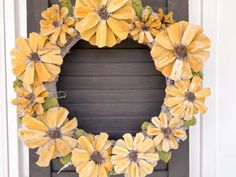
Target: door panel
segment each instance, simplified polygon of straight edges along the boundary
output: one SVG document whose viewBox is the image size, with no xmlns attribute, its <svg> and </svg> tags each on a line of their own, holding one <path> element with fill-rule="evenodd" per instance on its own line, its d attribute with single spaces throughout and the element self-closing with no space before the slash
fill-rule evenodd
<svg viewBox="0 0 236 177">
<path fill-rule="evenodd" d="M 79 41 L 65 58 L 57 87 L 59 91 L 64 91 L 67 98 L 59 100 L 61 106 L 66 107 L 71 112 L 69 117 L 76 116 L 79 120 L 79 127 L 91 133 L 98 133 L 102 131 L 109 133 L 111 139 L 115 139 L 120 138 L 126 131 L 134 134 L 139 131 L 143 121 L 150 121 L 151 117 L 159 114 L 164 97 L 165 79 L 160 72 L 156 71 L 150 55 L 150 50 L 147 46 L 138 44 L 129 38 L 111 49 L 107 48 L 99 49 L 84 41 Z M 173 152 L 172 160 L 167 165 L 159 161 L 154 172 L 150 177 L 188 177 L 189 165 L 188 141 L 184 141 L 181 145 L 179 150 Z M 75 168 L 71 167 L 65 169 L 59 174 L 57 174 L 62 167 L 58 159 L 52 161 L 51 165 L 46 168 L 38 168 L 35 163 L 38 158 L 33 149 L 30 153 L 30 177 L 76 177 Z M 188 19 L 188 0 L 143 0 L 144 5 L 150 5 L 156 10 L 159 8 L 163 8 L 165 12 L 173 10 L 176 20 L 181 20 Z M 40 13 L 58 0 L 45 1 L 47 0 L 28 0 L 28 32 L 39 31 Z M 116 177 L 121 177 L 121 174 Z"/>
</svg>

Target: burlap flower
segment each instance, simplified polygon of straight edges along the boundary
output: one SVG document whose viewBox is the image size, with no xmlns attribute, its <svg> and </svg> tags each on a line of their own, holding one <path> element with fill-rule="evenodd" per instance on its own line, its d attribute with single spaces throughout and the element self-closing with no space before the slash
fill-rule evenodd
<svg viewBox="0 0 236 177">
<path fill-rule="evenodd" d="M 77 145 L 77 140 L 72 138 L 73 133 L 75 128 L 77 128 L 78 123 L 76 118 L 74 118 L 68 122 L 67 120 L 67 116 L 69 112 L 64 108 L 60 107 L 56 107 L 50 109 L 41 116 L 34 118 L 28 115 L 22 119 L 22 125 L 27 129 L 19 129 L 19 135 L 20 137 L 30 149 L 38 148 L 39 159 L 36 164 L 42 167 L 49 166 L 50 160 L 59 157 L 68 155 Z"/>
<path fill-rule="evenodd" d="M 153 140 L 149 138 L 145 138 L 143 134 L 141 133 L 137 133 L 135 137 L 133 138 L 131 134 L 127 133 L 123 135 L 123 139 L 121 139 L 117 140 L 112 152 L 113 155 L 111 159 L 112 163 L 113 163 L 115 172 L 119 174 L 125 174 L 125 177 L 140 177 L 140 176 L 144 177 L 149 174 L 151 174 L 159 159 L 159 156 L 155 151 Z"/>
</svg>

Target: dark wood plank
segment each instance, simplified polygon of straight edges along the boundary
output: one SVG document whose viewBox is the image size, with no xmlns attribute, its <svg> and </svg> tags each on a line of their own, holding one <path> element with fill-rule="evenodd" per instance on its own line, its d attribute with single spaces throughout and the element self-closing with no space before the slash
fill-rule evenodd
<svg viewBox="0 0 236 177">
<path fill-rule="evenodd" d="M 112 76 L 143 76 L 162 75 L 161 73 L 156 70 L 154 64 L 152 63 L 64 63 L 62 67 L 62 71 L 61 76 Z"/>
<path fill-rule="evenodd" d="M 60 77 L 60 79 L 57 85 L 59 90 L 70 89 L 88 89 L 92 90 L 97 89 L 95 90 L 103 89 L 107 89 L 105 90 L 112 89 L 110 90 L 119 89 L 127 89 L 125 90 L 132 89 L 164 89 L 165 87 L 165 78 L 161 76 L 131 76 L 122 77 L 118 76 L 113 76 L 89 77 L 75 77 L 69 76 L 67 77 Z"/>
<path fill-rule="evenodd" d="M 39 32 L 40 30 L 39 21 L 40 23 L 41 17 L 41 13 L 42 11 L 47 9 L 48 7 L 48 1 L 44 0 L 27 0 L 27 31 L 28 33 L 33 32 Z"/>
<path fill-rule="evenodd" d="M 72 112 L 70 113 L 74 115 L 78 115 L 81 117 L 100 116 L 131 116 L 135 115 L 138 116 L 154 115 L 159 113 L 160 108 L 163 101 L 158 101 L 160 102 L 148 103 L 102 103 L 104 104 L 98 103 L 83 103 L 67 104 L 66 107 Z"/>
<path fill-rule="evenodd" d="M 38 155 L 36 154 L 36 150 L 30 150 L 29 153 L 29 173 L 30 177 L 51 177 L 51 164 L 49 167 L 43 168 L 36 165 L 36 163 L 38 159 Z"/>
<path fill-rule="evenodd" d="M 143 102 L 141 103 L 150 102 L 155 102 L 158 100 L 163 100 L 165 94 L 164 90 L 144 90 L 146 91 L 140 90 L 63 90 L 66 94 L 66 99 L 61 99 L 60 102 L 64 104 L 77 103 L 127 103 L 132 102 L 130 103 L 139 102 Z"/>
<path fill-rule="evenodd" d="M 150 54 L 150 49 L 116 49 L 112 48 L 108 49 L 83 49 L 79 48 L 81 49 L 72 49 L 67 55 L 64 59 L 64 63 L 153 63 L 153 61 Z"/>
<path fill-rule="evenodd" d="M 53 172 L 52 175 L 52 177 L 78 177 L 78 175 L 74 172 L 62 172 L 58 174 L 57 172 Z M 168 177 L 168 171 L 156 171 L 158 172 L 154 172 L 153 174 L 146 176 L 149 177 Z M 113 177 L 124 177 L 124 175 L 113 175 L 115 176 L 110 176 Z"/>
<path fill-rule="evenodd" d="M 188 20 L 188 0 L 168 0 L 168 11 L 173 11 L 174 13 L 174 19 L 177 21 L 184 20 Z"/>
<path fill-rule="evenodd" d="M 168 166 L 169 172 L 169 177 L 189 177 L 189 141 L 188 139 L 185 141 L 180 143 L 180 148 L 177 150 L 172 152 L 172 156 L 173 155 L 169 163 L 169 168 Z M 188 134 L 189 136 L 189 133 Z"/>
<path fill-rule="evenodd" d="M 48 5 L 48 1 L 36 0 L 27 0 L 27 29 L 28 33 L 33 32 L 38 32 L 40 31 L 39 26 L 39 22 L 41 18 L 41 12 L 46 9 L 47 9 Z M 44 168 L 42 168 L 36 165 L 36 161 L 38 160 L 38 155 L 36 154 L 36 150 L 30 150 L 29 153 L 29 171 L 30 177 L 51 177 L 51 166 Z"/>
</svg>

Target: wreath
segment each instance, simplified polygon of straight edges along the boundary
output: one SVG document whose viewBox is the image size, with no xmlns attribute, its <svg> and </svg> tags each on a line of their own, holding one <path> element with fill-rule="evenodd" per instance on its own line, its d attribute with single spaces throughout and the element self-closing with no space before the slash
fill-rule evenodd
<svg viewBox="0 0 236 177">
<path fill-rule="evenodd" d="M 17 114 L 23 127 L 19 131 L 19 136 L 30 149 L 37 149 L 38 158 L 37 165 L 44 168 L 49 165 L 51 160 L 59 157 L 62 164 L 66 166 L 73 164 L 81 177 L 106 177 L 112 174 L 122 174 L 126 177 L 143 177 L 153 172 L 154 168 L 159 160 L 166 162 L 171 158 L 171 149 L 178 149 L 180 141 L 184 141 L 187 137 L 186 130 L 196 123 L 195 114 L 203 114 L 208 110 L 204 104 L 205 98 L 210 95 L 210 88 L 201 88 L 203 63 L 208 59 L 209 53 L 206 49 L 210 48 L 210 41 L 203 33 L 203 29 L 199 26 L 190 24 L 186 21 L 174 22 L 172 11 L 165 15 L 161 8 L 156 14 L 150 6 L 143 7 L 141 0 L 77 0 L 74 8 L 69 0 L 60 0 L 60 5 L 54 5 L 42 12 L 42 19 L 40 23 L 40 33 L 30 33 L 28 38 L 19 37 L 16 41 L 17 48 L 13 49 L 11 53 L 12 57 L 13 72 L 17 78 L 13 85 L 18 97 L 11 102 L 17 106 Z M 78 128 L 77 118 L 68 119 L 69 111 L 58 104 L 59 95 L 56 89 L 56 84 L 64 56 L 68 53 L 72 46 L 82 39 L 100 48 L 105 47 L 112 47 L 128 37 L 129 37 L 141 44 L 149 45 L 156 69 L 166 77 L 166 94 L 161 112 L 158 116 L 152 117 L 150 122 L 144 122 L 141 126 L 142 131 L 133 136 L 129 133 L 124 134 L 120 140 L 109 140 L 109 135 L 103 131 L 97 136 Z"/>
</svg>

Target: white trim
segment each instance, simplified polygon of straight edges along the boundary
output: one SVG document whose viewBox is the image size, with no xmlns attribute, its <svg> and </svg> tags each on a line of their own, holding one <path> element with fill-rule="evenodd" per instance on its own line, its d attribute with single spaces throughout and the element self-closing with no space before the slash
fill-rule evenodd
<svg viewBox="0 0 236 177">
<path fill-rule="evenodd" d="M 211 97 L 207 98 L 206 104 L 209 109 L 207 113 L 203 116 L 198 118 L 198 125 L 190 129 L 190 177 L 216 177 L 217 173 L 218 160 L 217 157 L 217 148 L 218 144 L 217 139 L 217 127 L 218 121 L 216 113 L 217 108 L 216 101 L 216 76 L 217 60 L 218 28 L 218 18 L 217 14 L 218 10 L 218 0 L 206 0 L 208 1 L 200 0 L 189 0 L 189 6 L 190 22 L 196 24 L 203 26 L 205 32 L 210 38 L 212 43 L 211 52 L 211 56 L 204 66 L 204 77 L 203 86 L 211 88 L 212 93 Z"/>
<path fill-rule="evenodd" d="M 17 1 L 13 0 L 0 0 L 0 39 L 1 37 L 0 46 L 0 58 L 1 56 L 0 65 L 0 85 L 1 85 L 0 89 L 1 121 L 0 128 L 1 133 L 0 136 L 2 144 L 0 147 L 0 172 L 1 176 L 6 177 L 28 177 L 28 155 L 27 151 L 23 147 L 21 143 L 19 143 L 17 135 L 18 129 L 18 123 L 17 118 L 15 112 L 16 108 L 11 104 L 11 100 L 16 96 L 13 90 L 12 84 L 15 79 L 14 75 L 12 73 L 11 59 L 10 52 L 15 46 L 15 38 L 21 35 L 26 36 L 26 0 Z M 24 161 L 27 157 L 27 163 Z"/>
</svg>

